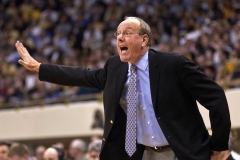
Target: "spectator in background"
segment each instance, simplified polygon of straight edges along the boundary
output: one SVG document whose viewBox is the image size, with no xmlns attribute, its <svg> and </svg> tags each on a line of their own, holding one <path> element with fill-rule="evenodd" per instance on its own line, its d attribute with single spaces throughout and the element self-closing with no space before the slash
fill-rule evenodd
<svg viewBox="0 0 240 160">
<path fill-rule="evenodd" d="M 212 80 L 215 80 L 215 70 L 214 66 L 206 66 L 204 69 L 204 73 L 209 76 Z"/>
<path fill-rule="evenodd" d="M 32 88 L 30 89 L 28 93 L 29 99 L 34 100 L 44 99 L 47 95 L 48 93 L 47 88 L 44 86 L 47 85 L 43 82 L 36 81 L 36 85 Z"/>
<path fill-rule="evenodd" d="M 108 22 L 112 20 L 113 19 L 118 20 L 116 21 L 120 21 L 122 17 L 123 13 L 123 9 L 121 5 L 116 1 L 110 1 L 110 3 L 109 3 L 105 13 L 104 16 L 104 22 L 107 24 L 106 22 Z"/>
<path fill-rule="evenodd" d="M 53 147 L 63 149 L 63 151 L 65 147 L 63 143 L 62 142 L 58 142 L 54 144 Z"/>
<path fill-rule="evenodd" d="M 9 149 L 11 145 L 10 143 L 2 142 L 0 142 L 0 160 L 9 160 L 8 156 L 9 150 Z"/>
<path fill-rule="evenodd" d="M 192 57 L 191 53 L 190 53 L 189 49 L 183 46 L 181 46 L 176 48 L 175 48 L 174 52 L 177 53 L 181 54 L 188 58 L 188 59 L 193 60 Z"/>
<path fill-rule="evenodd" d="M 45 103 L 48 104 L 52 102 L 57 101 L 61 96 L 62 86 L 58 85 L 54 85 L 50 84 L 50 88 L 49 88 L 47 96 L 45 97 L 46 99 L 45 98 Z"/>
<path fill-rule="evenodd" d="M 44 153 L 46 149 L 46 147 L 41 145 L 39 146 L 35 149 L 35 156 L 37 159 L 38 160 L 44 160 Z"/>
<path fill-rule="evenodd" d="M 58 155 L 58 153 L 56 149 L 51 147 L 52 148 L 49 148 L 45 151 L 43 156 L 44 160 L 59 160 Z"/>
<path fill-rule="evenodd" d="M 216 81 L 222 88 L 226 88 L 226 78 L 230 73 L 227 63 L 227 62 L 229 58 L 229 52 L 225 50 L 221 51 L 218 53 L 219 55 L 220 62 L 217 68 Z"/>
<path fill-rule="evenodd" d="M 70 158 L 72 158 L 74 160 L 86 160 L 85 154 L 86 150 L 86 144 L 83 140 L 79 139 L 75 139 L 71 141 L 69 148 L 69 154 Z"/>
<path fill-rule="evenodd" d="M 158 46 L 158 50 L 162 52 L 170 52 L 171 50 L 171 48 L 169 44 L 165 44 L 163 43 Z"/>
<path fill-rule="evenodd" d="M 90 138 L 90 142 L 92 142 L 96 140 L 97 140 L 101 139 L 99 140 L 103 139 L 98 136 L 98 135 L 92 135 Z"/>
<path fill-rule="evenodd" d="M 181 49 L 185 47 L 189 50 L 183 52 L 189 59 L 189 55 L 194 55 L 191 59 L 195 62 L 205 59 L 205 67 L 212 66 L 216 67 L 214 75 L 217 75 L 217 67 L 220 62 L 219 55 L 222 49 L 230 52 L 233 50 L 240 51 L 240 32 L 239 9 L 238 4 L 234 1 L 220 1 L 214 0 L 208 1 L 201 1 L 197 0 L 189 1 L 185 0 L 181 1 L 172 1 L 168 0 L 158 1 L 128 1 L 124 0 L 110 1 L 83 0 L 71 1 L 63 0 L 59 1 L 55 0 L 29 1 L 30 0 L 18 1 L 11 1 L 7 0 L 0 3 L 0 60 L 0 98 L 0 102 L 13 102 L 17 103 L 23 99 L 21 94 L 12 87 L 8 91 L 2 90 L 2 83 L 7 75 L 14 79 L 19 76 L 21 69 L 17 63 L 18 58 L 13 47 L 16 40 L 22 41 L 33 56 L 42 62 L 59 63 L 63 64 L 66 59 L 71 62 L 71 65 L 76 65 L 101 68 L 108 57 L 117 53 L 115 49 L 116 43 L 112 35 L 115 30 L 125 15 L 140 17 L 148 22 L 153 32 L 153 48 L 159 48 L 160 51 L 167 52 Z M 31 73 L 24 73 L 23 80 L 21 77 L 22 88 L 28 88 Z M 237 82 L 234 79 L 225 86 L 235 88 Z M 73 57 L 70 55 L 75 49 L 79 50 L 77 56 Z M 11 86 L 15 86 L 18 81 L 12 81 Z M 107 49 L 108 56 L 97 56 L 104 55 Z M 204 73 L 206 68 L 201 68 Z M 210 70 L 206 69 L 207 73 Z"/>
<path fill-rule="evenodd" d="M 240 61 L 239 57 L 240 57 L 239 53 L 235 50 L 232 50 L 230 54 L 231 56 L 231 60 L 229 60 L 228 65 L 228 67 L 230 71 L 230 75 L 227 77 L 226 82 L 228 87 L 231 88 L 240 88 Z"/>
<path fill-rule="evenodd" d="M 206 66 L 205 61 L 206 63 L 205 55 L 198 55 L 195 60 L 196 62 L 196 63 L 201 71 L 203 71 Z"/>
<path fill-rule="evenodd" d="M 52 145 L 52 147 L 56 149 L 58 151 L 58 155 L 59 159 L 60 160 L 68 159 L 67 155 L 68 157 L 68 153 L 66 149 L 65 151 L 65 146 L 62 142 L 58 142 Z"/>
<path fill-rule="evenodd" d="M 230 153 L 234 156 L 232 157 L 238 157 L 238 159 L 236 158 L 236 160 L 237 160 L 240 159 L 240 139 L 236 139 L 233 141 L 232 148 L 232 152 Z"/>
<path fill-rule="evenodd" d="M 103 122 L 104 124 L 103 115 L 103 114 L 101 110 L 96 110 L 94 113 L 94 120 L 92 125 L 92 129 L 97 128 L 102 128 L 102 130 L 104 126 Z"/>
<path fill-rule="evenodd" d="M 9 156 L 9 160 L 30 160 L 30 156 L 29 149 L 25 144 L 18 143 L 14 143 L 10 148 L 8 156 Z"/>
<path fill-rule="evenodd" d="M 99 157 L 100 152 L 101 150 L 102 140 L 98 139 L 100 140 L 96 140 L 90 143 L 88 149 L 88 160 L 100 160 Z"/>
</svg>

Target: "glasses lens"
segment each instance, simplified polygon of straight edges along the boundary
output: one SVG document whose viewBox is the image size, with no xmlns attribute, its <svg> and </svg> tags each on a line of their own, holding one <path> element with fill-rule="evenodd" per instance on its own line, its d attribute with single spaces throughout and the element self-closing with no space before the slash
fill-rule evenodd
<svg viewBox="0 0 240 160">
<path fill-rule="evenodd" d="M 119 35 L 118 32 L 114 32 L 114 36 L 117 37 Z"/>
</svg>

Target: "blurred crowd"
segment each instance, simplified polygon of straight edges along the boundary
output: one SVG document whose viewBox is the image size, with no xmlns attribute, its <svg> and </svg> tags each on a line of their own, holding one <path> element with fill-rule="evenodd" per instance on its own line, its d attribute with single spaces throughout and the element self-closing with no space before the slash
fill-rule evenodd
<svg viewBox="0 0 240 160">
<path fill-rule="evenodd" d="M 40 145 L 33 148 L 28 148 L 30 147 L 23 143 L 13 142 L 0 142 L 0 160 L 99 160 L 99 155 L 101 150 L 102 140 L 95 136 L 93 136 L 90 142 L 86 144 L 86 141 L 82 139 L 73 139 L 67 148 L 63 143 L 59 142 L 47 147 L 43 145 Z"/>
<path fill-rule="evenodd" d="M 71 98 L 80 95 L 92 93 L 99 93 L 101 90 L 76 87 L 62 86 L 39 81 L 36 73 L 29 72 L 18 64 L 19 56 L 14 46 L 17 39 L 24 44 L 32 56 L 39 62 L 75 66 L 85 66 L 89 68 L 102 68 L 107 59 L 111 56 L 117 54 L 116 45 L 116 39 L 113 34 L 116 30 L 119 23 L 123 20 L 125 16 L 136 16 L 141 18 L 149 24 L 152 30 L 153 35 L 152 48 L 166 52 L 176 52 L 184 55 L 198 64 L 200 69 L 224 88 L 240 88 L 240 65 L 239 61 L 240 53 L 240 0 L 130 0 L 59 0 L 0 0 L 0 106 L 4 103 L 20 103 L 27 99 L 32 100 L 44 99 L 44 104 L 53 102 L 57 99 L 63 97 Z"/>
<path fill-rule="evenodd" d="M 73 139 L 69 144 L 69 146 L 65 146 L 65 144 L 60 142 L 58 142 L 49 146 L 40 145 L 33 147 L 29 148 L 26 144 L 22 143 L 18 143 L 0 142 L 0 160 L 100 160 L 99 155 L 101 151 L 102 140 L 97 136 L 92 136 L 89 143 L 86 143 L 86 141 L 82 139 L 78 138 L 79 139 Z M 228 157 L 230 154 L 234 159 L 239 160 L 240 158 L 240 139 L 235 139 L 230 133 L 229 142 L 229 150 L 223 151 L 221 153 L 222 157 Z M 225 159 L 227 158 L 222 158 Z"/>
</svg>

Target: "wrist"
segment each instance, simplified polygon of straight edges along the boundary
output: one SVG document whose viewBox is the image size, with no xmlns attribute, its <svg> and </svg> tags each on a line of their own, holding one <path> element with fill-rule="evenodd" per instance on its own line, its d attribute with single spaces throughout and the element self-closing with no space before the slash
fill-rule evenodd
<svg viewBox="0 0 240 160">
<path fill-rule="evenodd" d="M 37 63 L 36 68 L 35 66 L 34 71 L 39 72 L 41 63 Z"/>
</svg>

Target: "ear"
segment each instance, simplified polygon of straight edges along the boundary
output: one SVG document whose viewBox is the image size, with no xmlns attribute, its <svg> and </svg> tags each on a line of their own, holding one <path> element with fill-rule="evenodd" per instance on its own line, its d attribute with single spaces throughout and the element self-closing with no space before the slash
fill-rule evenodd
<svg viewBox="0 0 240 160">
<path fill-rule="evenodd" d="M 142 37 L 142 47 L 143 47 L 147 46 L 149 39 L 148 35 L 146 34 L 145 33 Z"/>
</svg>

